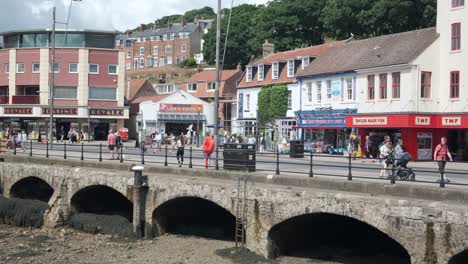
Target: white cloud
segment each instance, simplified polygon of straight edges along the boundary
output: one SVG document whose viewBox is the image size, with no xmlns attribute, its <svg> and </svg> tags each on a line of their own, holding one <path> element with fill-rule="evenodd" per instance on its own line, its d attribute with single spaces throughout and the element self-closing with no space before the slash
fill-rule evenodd
<svg viewBox="0 0 468 264">
<path fill-rule="evenodd" d="M 174 14 L 182 14 L 189 10 L 206 6 L 216 7 L 217 0 L 82 0 L 82 2 L 73 2 L 72 14 L 70 20 L 70 28 L 85 29 L 90 29 L 123 30 L 135 27 L 142 23 L 148 23 L 154 21 L 162 16 Z M 51 10 L 55 3 L 57 9 L 57 20 L 62 21 L 66 21 L 70 0 L 0 0 L 0 31 L 7 31 L 19 29 L 26 29 L 51 28 Z M 235 5 L 246 3 L 255 4 L 264 4 L 269 0 L 234 0 Z M 222 0 L 224 7 L 229 7 L 232 0 Z"/>
</svg>

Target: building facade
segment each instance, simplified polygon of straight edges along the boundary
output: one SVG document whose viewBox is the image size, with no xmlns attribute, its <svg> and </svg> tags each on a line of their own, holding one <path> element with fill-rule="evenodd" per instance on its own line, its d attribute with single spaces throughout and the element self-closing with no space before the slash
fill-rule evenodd
<svg viewBox="0 0 468 264">
<path fill-rule="evenodd" d="M 41 134 L 43 138 L 48 134 L 50 107 L 50 100 L 49 89 L 52 85 L 52 69 L 54 73 L 54 106 L 53 110 L 54 118 L 54 126 L 58 135 L 62 133 L 66 134 L 72 128 L 83 132 L 84 136 L 93 139 L 105 139 L 109 129 L 123 127 L 124 120 L 128 118 L 128 107 L 124 107 L 124 87 L 125 53 L 114 48 L 115 32 L 97 31 L 73 31 L 69 30 L 66 34 L 62 31 L 57 31 L 56 38 L 55 65 L 52 66 L 51 38 L 52 34 L 50 30 L 40 30 L 36 31 L 12 32 L 3 33 L 4 41 L 4 49 L 0 49 L 0 131 L 16 132 L 23 130 L 36 138 Z"/>
</svg>

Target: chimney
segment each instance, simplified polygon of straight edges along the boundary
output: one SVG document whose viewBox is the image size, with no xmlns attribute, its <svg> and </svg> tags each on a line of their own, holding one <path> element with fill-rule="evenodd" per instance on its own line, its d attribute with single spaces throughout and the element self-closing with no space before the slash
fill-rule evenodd
<svg viewBox="0 0 468 264">
<path fill-rule="evenodd" d="M 185 18 L 182 18 L 182 27 L 185 27 L 187 24 Z"/>
<path fill-rule="evenodd" d="M 141 24 L 140 27 L 140 31 L 144 31 L 146 28 L 145 24 Z"/>
<path fill-rule="evenodd" d="M 237 71 L 242 71 L 242 65 L 239 63 L 237 66 Z"/>
<path fill-rule="evenodd" d="M 264 44 L 263 45 L 263 58 L 265 58 L 275 53 L 275 48 L 274 44 L 269 43 L 267 39 L 266 39 Z"/>
</svg>

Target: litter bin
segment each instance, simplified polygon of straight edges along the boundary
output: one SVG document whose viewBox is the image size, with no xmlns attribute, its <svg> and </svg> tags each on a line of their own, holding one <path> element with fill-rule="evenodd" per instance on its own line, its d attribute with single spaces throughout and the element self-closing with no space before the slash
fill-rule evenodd
<svg viewBox="0 0 468 264">
<path fill-rule="evenodd" d="M 304 158 L 304 142 L 302 141 L 290 141 L 290 157 L 293 158 Z"/>
<path fill-rule="evenodd" d="M 223 155 L 224 161 L 223 159 L 224 169 L 226 170 L 247 171 L 251 171 L 251 172 L 256 170 L 256 156 L 255 145 L 251 144 L 224 144 L 223 149 Z"/>
</svg>

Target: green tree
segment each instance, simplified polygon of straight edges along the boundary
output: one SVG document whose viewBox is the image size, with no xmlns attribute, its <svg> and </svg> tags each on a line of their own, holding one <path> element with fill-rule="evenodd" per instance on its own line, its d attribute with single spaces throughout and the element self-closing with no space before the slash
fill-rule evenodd
<svg viewBox="0 0 468 264">
<path fill-rule="evenodd" d="M 194 21 L 196 17 L 200 19 L 214 19 L 216 18 L 216 14 L 212 8 L 210 7 L 202 7 L 204 8 L 191 10 L 186 12 L 183 17 L 186 22 L 192 22 Z"/>
<path fill-rule="evenodd" d="M 274 121 L 274 120 L 285 117 L 288 110 L 288 90 L 286 85 L 274 85 L 272 86 L 264 86 L 259 93 L 258 98 L 258 115 L 259 125 L 263 126 Z"/>
</svg>

